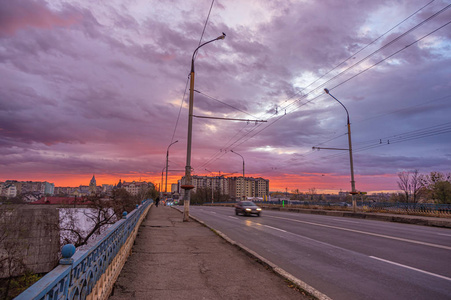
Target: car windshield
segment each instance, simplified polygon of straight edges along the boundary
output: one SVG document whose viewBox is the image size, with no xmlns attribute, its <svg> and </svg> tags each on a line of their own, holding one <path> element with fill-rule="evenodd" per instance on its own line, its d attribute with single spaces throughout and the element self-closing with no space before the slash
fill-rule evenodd
<svg viewBox="0 0 451 300">
<path fill-rule="evenodd" d="M 254 206 L 256 205 L 252 202 L 250 201 L 249 201 L 242 202 L 242 205 L 245 206 Z"/>
</svg>

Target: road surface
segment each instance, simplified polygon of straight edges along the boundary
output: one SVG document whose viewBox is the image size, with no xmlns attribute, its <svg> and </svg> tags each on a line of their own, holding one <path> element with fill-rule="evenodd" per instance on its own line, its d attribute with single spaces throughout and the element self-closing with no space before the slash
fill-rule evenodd
<svg viewBox="0 0 451 300">
<path fill-rule="evenodd" d="M 190 214 L 262 256 L 311 286 L 333 299 L 451 299 L 451 230 L 447 229 L 405 224 L 357 219 L 294 213 L 269 211 L 264 210 L 261 217 L 251 216 L 236 216 L 232 207 L 216 207 L 190 206 Z"/>
</svg>

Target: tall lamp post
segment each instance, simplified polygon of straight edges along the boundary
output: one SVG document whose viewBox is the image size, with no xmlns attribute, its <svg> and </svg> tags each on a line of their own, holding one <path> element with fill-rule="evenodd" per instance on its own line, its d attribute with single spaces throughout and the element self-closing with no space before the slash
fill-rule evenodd
<svg viewBox="0 0 451 300">
<path fill-rule="evenodd" d="M 168 170 L 168 164 L 169 150 L 170 146 L 171 146 L 179 141 L 177 139 L 176 141 L 170 144 L 167 149 L 166 162 L 166 170 L 165 187 L 165 194 L 167 194 L 167 186 Z"/>
<path fill-rule="evenodd" d="M 245 176 L 245 161 L 243 156 L 236 152 L 232 150 L 231 151 L 231 152 L 238 155 L 242 158 L 243 162 L 243 179 Z"/>
<path fill-rule="evenodd" d="M 195 55 L 200 48 L 205 45 L 215 41 L 224 39 L 226 35 L 223 33 L 222 35 L 214 39 L 204 43 L 198 46 L 193 53 L 192 57 L 190 79 L 190 85 L 189 108 L 188 129 L 187 148 L 187 152 L 185 172 L 185 183 L 180 187 L 185 190 L 184 197 L 184 208 L 183 221 L 189 221 L 189 215 L 190 195 L 191 191 L 194 187 L 192 183 L 191 172 L 191 154 L 192 134 L 193 112 L 193 101 L 195 72 L 194 69 L 194 59 Z"/>
<path fill-rule="evenodd" d="M 238 155 L 242 158 L 243 162 L 243 181 L 242 194 L 243 192 L 242 196 L 243 200 L 242 198 L 243 201 L 245 197 L 245 184 L 246 186 L 245 181 L 246 181 L 245 178 L 245 161 L 243 156 L 236 152 L 232 150 L 231 151 L 231 152 Z"/>
<path fill-rule="evenodd" d="M 161 182 L 159 190 L 160 194 L 160 198 L 162 198 L 162 194 L 163 178 L 164 170 L 167 168 L 165 167 L 164 166 L 161 172 Z"/>
<path fill-rule="evenodd" d="M 356 201 L 354 197 L 355 194 L 357 194 L 355 187 L 354 173 L 353 162 L 352 149 L 351 134 L 350 121 L 349 114 L 347 109 L 337 98 L 333 96 L 327 88 L 324 89 L 325 92 L 339 103 L 341 104 L 341 105 L 345 110 L 347 114 L 347 125 L 348 133 L 349 153 L 350 160 L 351 178 L 351 189 L 352 187 L 351 195 L 352 199 L 353 211 L 356 212 Z"/>
</svg>

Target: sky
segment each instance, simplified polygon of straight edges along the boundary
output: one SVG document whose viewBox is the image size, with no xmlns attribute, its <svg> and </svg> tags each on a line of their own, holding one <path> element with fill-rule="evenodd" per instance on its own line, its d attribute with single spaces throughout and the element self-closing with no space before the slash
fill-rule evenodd
<svg viewBox="0 0 451 300">
<path fill-rule="evenodd" d="M 28 180 L 53 182 L 57 186 L 87 185 L 94 174 L 98 184 L 114 184 L 120 181 L 145 180 L 160 185 L 169 146 L 168 183 L 174 183 L 184 175 L 187 153 L 189 80 L 192 55 L 199 44 L 213 40 L 225 32 L 226 38 L 202 46 L 195 57 L 194 115 L 191 160 L 194 175 L 212 175 L 241 176 L 245 161 L 245 175 L 270 179 L 270 191 L 315 190 L 326 192 L 351 191 L 347 126 L 347 111 L 350 118 L 356 190 L 369 192 L 397 190 L 398 173 L 417 170 L 422 174 L 451 171 L 451 4 L 445 0 L 348 0 L 344 1 L 328 0 L 266 0 L 173 0 L 169 1 L 137 0 L 94 1 L 90 0 L 15 0 L 0 2 L 0 180 Z M 201 118 L 197 116 L 236 119 L 230 120 Z M 345 150 L 315 149 L 311 147 L 337 148 Z"/>
</svg>

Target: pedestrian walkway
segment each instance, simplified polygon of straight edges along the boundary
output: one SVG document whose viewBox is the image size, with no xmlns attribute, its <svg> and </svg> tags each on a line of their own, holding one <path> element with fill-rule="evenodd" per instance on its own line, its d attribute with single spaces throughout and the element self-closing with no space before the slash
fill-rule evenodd
<svg viewBox="0 0 451 300">
<path fill-rule="evenodd" d="M 195 221 L 183 222 L 181 213 L 169 207 L 161 206 L 157 207 L 153 206 L 140 228 L 131 255 L 128 259 L 116 283 L 109 300 L 130 299 L 160 299 L 165 300 L 190 299 L 310 299 L 297 290 L 291 287 L 289 283 L 235 247 L 226 242 L 209 229 Z"/>
</svg>

